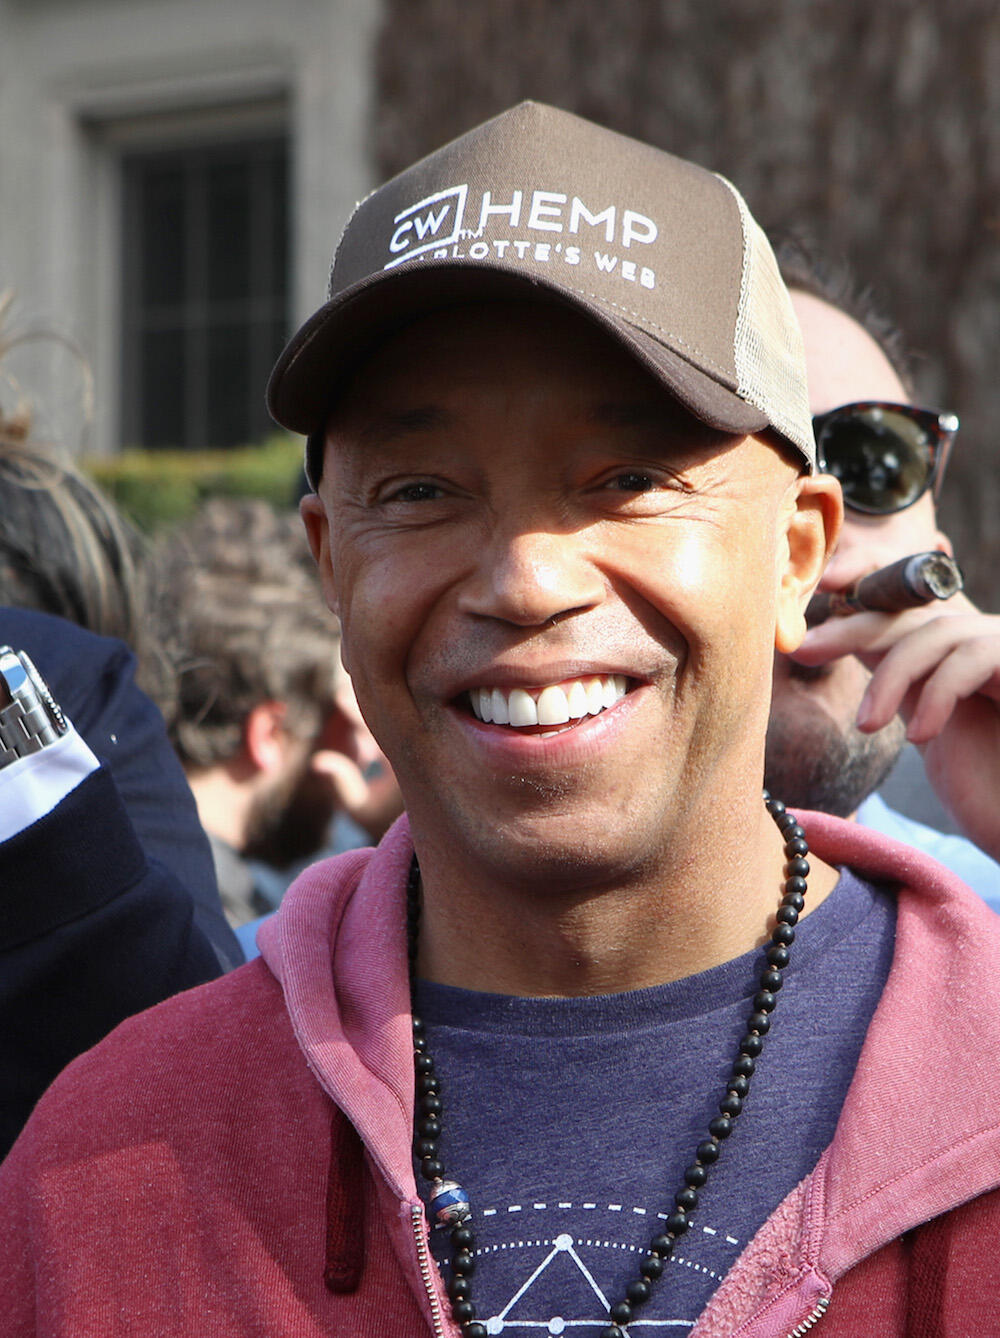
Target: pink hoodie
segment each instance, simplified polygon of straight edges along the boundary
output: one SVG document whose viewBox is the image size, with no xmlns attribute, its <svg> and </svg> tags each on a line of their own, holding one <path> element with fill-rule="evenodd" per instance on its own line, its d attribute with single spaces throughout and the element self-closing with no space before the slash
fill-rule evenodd
<svg viewBox="0 0 1000 1338">
<path fill-rule="evenodd" d="M 355 852 L 315 866 L 299 879 L 261 935 L 263 960 L 128 1021 L 54 1083 L 0 1172 L 0 1221 L 9 1226 L 0 1255 L 5 1334 L 91 1338 L 95 1335 L 280 1335 L 284 1338 L 456 1334 L 430 1253 L 411 1161 L 413 1077 L 402 901 L 412 846 L 402 819 L 375 852 Z M 996 1099 L 996 1063 L 1000 1050 L 1000 918 L 932 860 L 853 824 L 809 814 L 804 822 L 815 854 L 867 876 L 901 882 L 895 958 L 834 1137 L 813 1174 L 788 1197 L 744 1251 L 692 1331 L 692 1338 L 785 1338 L 820 1322 L 822 1335 L 987 1333 L 968 1306 L 1000 1315 L 995 1243 L 1000 1211 L 1000 1104 Z M 935 1280 L 932 1322 L 907 1320 L 902 1234 L 983 1194 L 977 1204 L 942 1219 L 955 1237 L 927 1236 L 912 1258 L 971 1258 L 974 1279 L 956 1298 Z"/>
</svg>

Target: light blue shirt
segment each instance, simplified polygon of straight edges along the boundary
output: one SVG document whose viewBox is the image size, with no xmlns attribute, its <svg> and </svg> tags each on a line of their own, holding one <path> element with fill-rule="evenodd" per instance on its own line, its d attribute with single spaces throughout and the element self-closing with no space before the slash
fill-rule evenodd
<svg viewBox="0 0 1000 1338">
<path fill-rule="evenodd" d="M 889 807 L 878 794 L 871 794 L 859 807 L 856 820 L 863 825 L 909 845 L 935 858 L 981 896 L 994 911 L 1000 912 L 1000 866 L 964 836 L 943 833 L 905 816 Z"/>
</svg>

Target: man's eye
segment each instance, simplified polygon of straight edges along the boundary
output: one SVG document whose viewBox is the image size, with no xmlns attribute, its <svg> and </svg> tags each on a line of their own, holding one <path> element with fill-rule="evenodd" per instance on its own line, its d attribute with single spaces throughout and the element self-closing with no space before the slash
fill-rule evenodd
<svg viewBox="0 0 1000 1338">
<path fill-rule="evenodd" d="M 419 481 L 402 486 L 390 494 L 385 500 L 391 502 L 395 501 L 408 502 L 420 502 L 439 499 L 443 494 L 442 489 L 436 484 L 424 481 Z"/>
<path fill-rule="evenodd" d="M 609 480 L 607 486 L 612 489 L 628 492 L 646 492 L 651 490 L 657 485 L 651 475 L 645 472 L 629 470 L 617 474 Z"/>
</svg>

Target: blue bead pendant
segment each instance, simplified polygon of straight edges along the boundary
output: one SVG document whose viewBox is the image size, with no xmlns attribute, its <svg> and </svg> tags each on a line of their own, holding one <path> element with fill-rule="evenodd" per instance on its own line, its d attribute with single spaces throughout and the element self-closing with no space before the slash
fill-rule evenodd
<svg viewBox="0 0 1000 1338">
<path fill-rule="evenodd" d="M 453 1181 L 444 1181 L 439 1183 L 429 1205 L 431 1212 L 436 1219 L 439 1226 L 448 1227 L 457 1225 L 467 1220 L 471 1215 L 469 1196 L 459 1184 Z"/>
</svg>

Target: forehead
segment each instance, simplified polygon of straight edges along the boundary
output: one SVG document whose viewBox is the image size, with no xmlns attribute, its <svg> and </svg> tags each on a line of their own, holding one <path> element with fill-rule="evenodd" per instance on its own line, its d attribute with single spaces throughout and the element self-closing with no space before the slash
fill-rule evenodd
<svg viewBox="0 0 1000 1338">
<path fill-rule="evenodd" d="M 869 399 L 908 403 L 909 397 L 887 357 L 873 337 L 855 320 L 823 300 L 797 290 L 792 290 L 791 298 L 801 328 L 805 350 L 811 410 L 813 414 L 822 413 L 844 404 Z"/>
<path fill-rule="evenodd" d="M 581 315 L 552 303 L 517 300 L 462 305 L 431 313 L 391 336 L 366 358 L 328 424 L 327 439 L 336 452 L 366 450 L 416 439 L 452 425 L 494 427 L 501 419 L 512 426 L 535 424 L 548 412 L 570 425 L 586 420 L 628 432 L 652 430 L 665 439 L 677 437 L 695 446 L 731 440 L 694 419 L 653 376 L 615 340 Z"/>
</svg>

